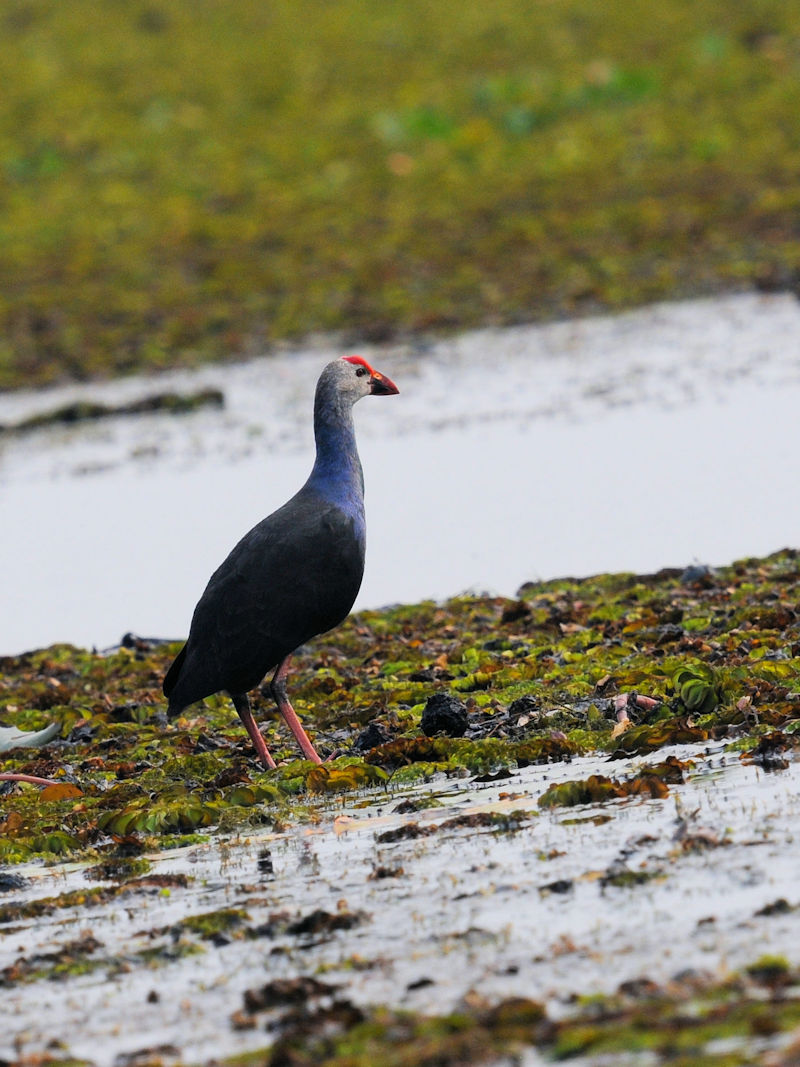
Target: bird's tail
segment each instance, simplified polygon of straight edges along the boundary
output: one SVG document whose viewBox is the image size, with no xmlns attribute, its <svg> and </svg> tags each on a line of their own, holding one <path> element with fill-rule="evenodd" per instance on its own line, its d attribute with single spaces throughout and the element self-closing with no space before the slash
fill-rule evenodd
<svg viewBox="0 0 800 1067">
<path fill-rule="evenodd" d="M 171 696 L 179 679 L 186 655 L 186 646 L 184 646 L 174 660 L 169 669 L 164 679 L 162 688 L 165 696 L 169 699 Z M 172 699 L 169 704 L 172 705 Z"/>
</svg>

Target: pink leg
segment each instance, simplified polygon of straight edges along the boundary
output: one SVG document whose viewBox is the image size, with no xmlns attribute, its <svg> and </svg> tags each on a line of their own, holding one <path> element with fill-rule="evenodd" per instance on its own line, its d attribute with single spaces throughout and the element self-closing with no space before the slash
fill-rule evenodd
<svg viewBox="0 0 800 1067">
<path fill-rule="evenodd" d="M 16 781 L 29 783 L 44 786 L 59 784 L 56 780 L 49 780 L 41 777 L 24 774 L 10 773 L 0 773 L 0 780 L 5 781 Z"/>
<path fill-rule="evenodd" d="M 278 666 L 273 677 L 270 688 L 279 710 L 295 737 L 305 757 L 318 764 L 322 762 L 306 733 L 288 698 L 286 687 L 286 678 L 288 673 L 291 656 L 287 656 Z"/>
<path fill-rule="evenodd" d="M 248 696 L 245 692 L 244 694 L 230 694 L 236 710 L 250 737 L 261 761 L 267 769 L 274 769 L 277 765 L 269 752 L 262 735 L 253 717 Z"/>
</svg>

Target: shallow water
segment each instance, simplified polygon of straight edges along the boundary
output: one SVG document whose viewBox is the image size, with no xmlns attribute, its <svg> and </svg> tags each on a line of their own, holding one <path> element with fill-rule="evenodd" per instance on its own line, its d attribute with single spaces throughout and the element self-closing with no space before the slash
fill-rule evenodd
<svg viewBox="0 0 800 1067">
<path fill-rule="evenodd" d="M 413 349 L 359 350 L 398 382 L 402 395 L 359 404 L 356 419 L 367 487 L 369 543 L 366 575 L 357 607 L 444 597 L 475 587 L 511 595 L 524 580 L 611 570 L 647 571 L 697 560 L 714 564 L 799 542 L 797 413 L 800 403 L 800 303 L 790 295 L 746 295 L 661 305 L 624 315 L 504 330 L 483 330 Z M 286 499 L 305 480 L 312 461 L 311 401 L 318 370 L 339 351 L 315 347 L 237 365 L 113 383 L 0 397 L 0 424 L 83 397 L 117 403 L 156 391 L 217 385 L 225 392 L 226 408 L 179 417 L 156 415 L 48 430 L 0 444 L 0 555 L 3 565 L 0 653 L 13 653 L 59 640 L 100 647 L 118 642 L 124 632 L 177 637 L 185 635 L 194 604 L 210 573 L 245 530 Z"/>
<path fill-rule="evenodd" d="M 759 917 L 756 913 L 780 897 L 797 906 L 796 836 L 800 763 L 768 775 L 714 744 L 663 750 L 646 762 L 658 762 L 670 754 L 698 761 L 692 777 L 661 800 L 635 798 L 598 805 L 537 811 L 537 799 L 550 783 L 600 772 L 623 778 L 645 761 L 580 758 L 568 764 L 524 768 L 497 784 L 440 776 L 434 783 L 322 805 L 317 823 L 301 828 L 153 856 L 153 872 L 189 874 L 189 888 L 137 894 L 101 906 L 71 908 L 16 923 L 0 940 L 0 969 L 19 958 L 52 952 L 89 930 L 99 943 L 95 956 L 110 963 L 87 975 L 15 985 L 2 992 L 7 1024 L 0 1036 L 0 1057 L 35 1055 L 55 1039 L 64 1040 L 66 1054 L 106 1067 L 122 1054 L 171 1045 L 180 1061 L 201 1063 L 271 1043 L 266 1027 L 278 1012 L 261 1013 L 256 1030 L 235 1030 L 230 1015 L 243 1007 L 243 992 L 276 978 L 315 975 L 339 987 L 338 996 L 363 1006 L 380 1004 L 432 1013 L 452 1011 L 464 997 L 529 997 L 544 1001 L 552 1018 L 569 1012 L 572 994 L 612 993 L 623 981 L 646 977 L 661 985 L 690 967 L 720 979 L 768 952 L 791 952 L 800 938 L 800 908 Z M 169 928 L 184 917 L 231 907 L 246 908 L 248 927 L 255 929 L 280 912 L 295 920 L 316 910 L 365 912 L 354 928 L 315 936 L 284 933 L 203 944 L 201 954 L 144 963 L 136 953 L 176 942 Z M 375 835 L 408 822 L 437 826 L 456 815 L 485 811 L 527 811 L 532 817 L 513 833 L 475 827 L 442 829 L 426 837 L 380 844 Z M 82 867 L 23 869 L 33 884 L 5 899 L 31 900 L 86 886 Z M 646 884 L 625 888 L 603 887 L 602 874 L 620 866 L 656 876 Z M 441 806 L 407 816 L 393 811 L 402 796 L 433 796 Z M 269 846 L 275 873 L 258 871 L 257 853 Z M 400 869 L 394 877 L 369 879 L 377 866 Z M 572 883 L 564 892 L 544 889 L 558 880 Z M 698 850 L 686 850 L 686 837 L 699 839 Z"/>
</svg>

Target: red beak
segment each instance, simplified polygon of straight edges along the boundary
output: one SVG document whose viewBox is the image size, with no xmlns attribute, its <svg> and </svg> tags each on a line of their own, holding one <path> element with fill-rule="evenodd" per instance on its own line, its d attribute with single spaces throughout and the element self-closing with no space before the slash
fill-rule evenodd
<svg viewBox="0 0 800 1067">
<path fill-rule="evenodd" d="M 399 390 L 395 384 L 388 378 L 376 371 L 373 371 L 371 377 L 371 395 L 391 395 L 398 394 Z"/>
</svg>

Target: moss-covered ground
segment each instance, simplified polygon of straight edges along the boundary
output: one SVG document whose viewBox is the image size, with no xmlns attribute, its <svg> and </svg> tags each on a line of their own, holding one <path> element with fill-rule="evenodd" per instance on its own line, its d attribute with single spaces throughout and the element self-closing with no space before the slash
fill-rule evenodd
<svg viewBox="0 0 800 1067">
<path fill-rule="evenodd" d="M 160 691 L 161 679 L 178 646 L 137 643 L 106 656 L 63 645 L 0 660 L 0 714 L 3 724 L 27 731 L 58 723 L 61 736 L 42 750 L 19 748 L 3 755 L 2 771 L 48 779 L 53 785 L 0 782 L 0 862 L 86 858 L 102 863 L 118 853 L 165 849 L 215 833 L 312 819 L 319 799 L 465 768 L 490 778 L 510 766 L 568 759 L 575 754 L 599 751 L 610 755 L 609 773 L 550 787 L 538 800 L 541 808 L 598 801 L 629 795 L 665 796 L 690 765 L 671 756 L 633 777 L 615 776 L 613 758 L 652 753 L 677 743 L 723 740 L 742 758 L 778 767 L 800 738 L 800 556 L 790 549 L 762 560 L 744 560 L 718 570 L 667 571 L 645 576 L 622 574 L 525 586 L 520 600 L 474 597 L 361 613 L 296 655 L 289 686 L 297 710 L 327 762 L 319 767 L 297 758 L 297 750 L 265 691 L 254 695 L 269 747 L 282 763 L 273 773 L 262 770 L 227 697 L 218 694 L 169 723 Z M 463 704 L 462 736 L 424 735 L 420 728 L 424 709 L 435 694 L 449 694 L 453 708 Z"/>
<path fill-rule="evenodd" d="M 216 1005 L 216 1031 L 240 1037 L 235 1065 L 353 1067 L 508 1063 L 531 1047 L 547 1060 L 642 1065 L 665 1061 L 687 1067 L 787 1067 L 796 1062 L 800 1007 L 795 959 L 760 954 L 758 931 L 795 919 L 798 902 L 776 897 L 769 880 L 748 912 L 753 954 L 737 971 L 680 968 L 680 952 L 654 982 L 643 968 L 599 996 L 576 986 L 557 1006 L 521 996 L 484 996 L 480 967 L 464 976 L 473 989 L 450 1014 L 408 1007 L 409 989 L 444 984 L 431 957 L 415 967 L 375 924 L 387 907 L 408 913 L 411 886 L 425 886 L 426 857 L 441 853 L 454 887 L 447 894 L 517 892 L 494 873 L 479 839 L 508 843 L 517 877 L 534 881 L 533 900 L 596 903 L 638 916 L 656 887 L 687 888 L 694 872 L 714 865 L 739 850 L 749 872 L 757 845 L 765 871 L 783 830 L 769 846 L 763 828 L 729 834 L 723 800 L 719 825 L 701 826 L 681 804 L 681 792 L 712 741 L 715 758 L 772 772 L 788 765 L 800 734 L 800 553 L 790 550 L 720 568 L 559 580 L 525 586 L 517 600 L 473 597 L 360 613 L 297 655 L 291 685 L 297 709 L 327 762 L 321 768 L 297 759 L 294 743 L 261 693 L 253 701 L 280 767 L 263 772 L 226 698 L 213 698 L 168 723 L 158 686 L 176 646 L 137 643 L 106 656 L 63 645 L 1 660 L 0 720 L 23 730 L 58 722 L 61 736 L 42 750 L 16 749 L 3 755 L 2 771 L 45 778 L 56 784 L 0 782 L 0 927 L 17 945 L 0 967 L 0 988 L 29 1008 L 38 988 L 88 991 L 95 1002 L 104 984 L 158 1021 L 161 998 L 200 996 L 186 974 L 215 974 L 229 961 L 226 1008 Z M 357 900 L 346 903 L 327 868 L 318 879 L 298 835 L 339 811 L 343 834 L 374 795 L 387 796 L 391 815 L 374 819 Z M 585 870 L 586 859 L 556 879 L 545 867 L 559 851 L 577 823 L 591 823 L 589 842 L 610 832 L 616 843 L 605 870 Z M 447 908 L 432 926 L 457 961 L 472 936 L 486 940 L 479 959 L 510 967 L 520 946 L 482 929 L 462 929 Z M 603 754 L 602 773 L 560 773 L 531 794 L 515 792 L 509 771 L 541 761 L 560 764 L 584 753 Z M 648 829 L 634 858 L 619 804 L 658 805 L 674 794 L 677 820 L 640 823 Z M 356 979 L 393 965 L 400 983 L 394 1001 L 366 1003 Z M 461 781 L 468 770 L 476 804 L 460 810 L 420 783 Z M 156 1065 L 197 1062 L 172 1046 L 152 1045 L 130 1060 Z M 69 1041 L 20 1056 L 19 1064 L 71 1062 Z M 742 925 L 711 897 L 695 929 Z M 562 950 L 578 962 L 582 949 L 571 943 L 549 947 L 527 946 L 550 967 Z M 464 735 L 424 735 L 435 707 Z M 186 860 L 216 841 L 222 867 Z M 287 868 L 287 838 L 296 840 L 298 869 Z M 477 868 L 453 863 L 468 842 Z M 531 896 L 519 891 L 520 914 L 537 910 Z M 763 791 L 780 785 L 780 778 L 763 773 Z M 482 786 L 501 801 L 480 805 Z M 261 985 L 236 987 L 245 972 Z"/>
<path fill-rule="evenodd" d="M 291 2 L 155 0 L 97 4 L 84 0 L 9 0 L 0 15 L 4 48 L 0 54 L 0 389 L 236 356 L 315 331 L 340 331 L 354 339 L 548 317 L 747 285 L 798 287 L 800 6 L 796 0 L 694 0 L 526 3 L 518 0 L 469 7 L 455 2 L 387 4 Z"/>
</svg>

